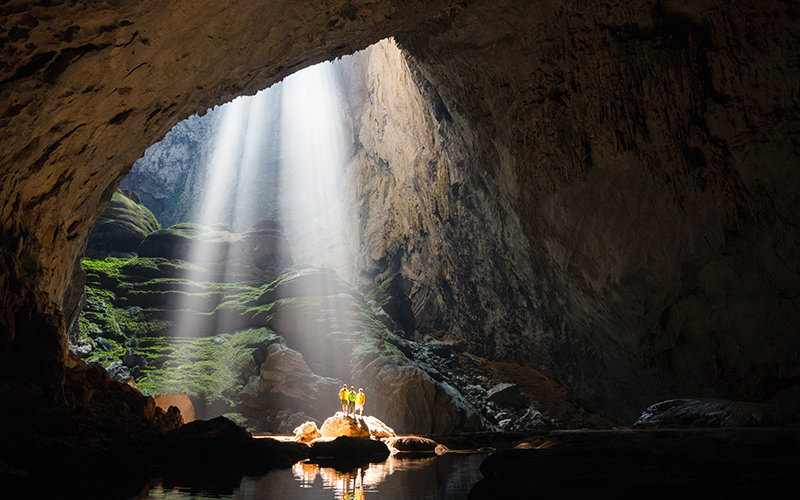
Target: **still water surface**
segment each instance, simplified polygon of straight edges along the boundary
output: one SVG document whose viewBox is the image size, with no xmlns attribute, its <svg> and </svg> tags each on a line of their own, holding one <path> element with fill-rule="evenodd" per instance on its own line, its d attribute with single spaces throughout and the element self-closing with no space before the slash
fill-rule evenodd
<svg viewBox="0 0 800 500">
<path fill-rule="evenodd" d="M 420 458 L 405 458 L 401 456 L 392 456 L 384 462 L 344 471 L 303 462 L 297 463 L 290 469 L 274 470 L 261 477 L 245 477 L 231 495 L 215 495 L 183 488 L 166 489 L 157 483 L 139 498 L 157 500 L 175 500 L 217 498 L 237 500 L 296 499 L 320 500 L 399 499 L 429 500 L 464 499 L 473 485 L 482 477 L 479 471 L 480 464 L 486 457 L 488 453 L 466 453 L 450 452 L 443 455 Z"/>
</svg>

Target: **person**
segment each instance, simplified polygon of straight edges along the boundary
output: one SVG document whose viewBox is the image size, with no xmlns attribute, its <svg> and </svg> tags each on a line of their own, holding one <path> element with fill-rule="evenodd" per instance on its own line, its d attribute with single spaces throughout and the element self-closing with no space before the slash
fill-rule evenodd
<svg viewBox="0 0 800 500">
<path fill-rule="evenodd" d="M 342 412 L 347 413 L 349 404 L 348 395 L 347 385 L 345 383 L 342 388 L 339 392 L 339 398 L 341 402 L 342 406 Z"/>
<path fill-rule="evenodd" d="M 348 413 L 352 415 L 354 414 L 354 408 L 356 400 L 356 394 L 354 386 L 351 386 L 350 390 L 348 394 Z"/>
<path fill-rule="evenodd" d="M 360 416 L 363 416 L 363 406 L 365 402 L 365 395 L 362 388 L 359 388 L 359 391 L 356 397 L 355 411 L 358 411 Z"/>
</svg>

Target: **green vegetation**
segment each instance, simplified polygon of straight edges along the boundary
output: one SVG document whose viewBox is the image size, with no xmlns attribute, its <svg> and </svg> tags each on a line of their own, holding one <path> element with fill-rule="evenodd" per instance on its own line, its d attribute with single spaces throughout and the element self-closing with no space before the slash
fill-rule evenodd
<svg viewBox="0 0 800 500">
<path fill-rule="evenodd" d="M 230 401 L 243 387 L 249 374 L 254 374 L 255 367 L 252 354 L 259 344 L 264 345 L 281 340 L 276 334 L 267 328 L 253 328 L 231 334 L 225 333 L 212 337 L 198 338 L 170 338 L 158 337 L 141 339 L 138 351 L 148 358 L 148 366 L 143 370 L 144 376 L 137 381 L 137 387 L 145 394 L 154 394 L 168 392 L 185 392 L 207 402 L 221 399 Z"/>
<path fill-rule="evenodd" d="M 248 378 L 259 373 L 256 359 L 263 360 L 267 345 L 284 340 L 272 328 L 277 317 L 289 318 L 284 334 L 294 342 L 313 342 L 334 332 L 358 333 L 359 339 L 353 351 L 353 364 L 364 373 L 376 373 L 385 367 L 414 365 L 407 357 L 405 341 L 387 329 L 354 288 L 331 271 L 307 267 L 289 268 L 271 283 L 232 283 L 198 280 L 197 276 L 212 276 L 205 268 L 179 260 L 141 258 L 127 259 L 84 260 L 87 277 L 87 300 L 79 322 L 79 344 L 90 344 L 92 349 L 88 356 L 106 366 L 122 358 L 127 348 L 132 348 L 145 357 L 147 364 L 135 374 L 137 386 L 143 393 L 185 392 L 207 404 L 220 403 L 237 412 L 241 390 L 257 391 L 256 387 L 247 385 Z M 176 321 L 188 321 L 195 337 L 176 337 Z M 306 326 L 293 327 L 292 315 L 313 317 Z M 185 224 L 179 230 L 194 231 L 195 225 Z"/>
</svg>

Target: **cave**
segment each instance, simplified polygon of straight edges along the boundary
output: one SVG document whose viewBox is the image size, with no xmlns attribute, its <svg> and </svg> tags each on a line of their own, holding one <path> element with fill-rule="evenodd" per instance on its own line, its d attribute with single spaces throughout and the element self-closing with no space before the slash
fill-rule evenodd
<svg viewBox="0 0 800 500">
<path fill-rule="evenodd" d="M 670 412 L 668 401 L 694 401 L 701 412 L 691 431 L 663 430 L 661 460 L 702 449 L 711 427 L 719 428 L 700 467 L 673 467 L 676 478 L 706 470 L 705 492 L 779 492 L 799 458 L 796 421 L 800 409 L 799 148 L 800 11 L 792 2 L 629 0 L 611 5 L 596 0 L 456 1 L 136 2 L 15 2 L 0 6 L 0 95 L 2 262 L 0 266 L 0 377 L 3 486 L 52 492 L 41 478 L 73 483 L 83 464 L 91 464 L 122 486 L 140 485 L 147 468 L 121 473 L 111 467 L 109 442 L 127 443 L 123 453 L 140 461 L 144 453 L 130 442 L 162 443 L 160 427 L 181 428 L 174 413 L 156 412 L 147 396 L 114 384 L 114 395 L 101 402 L 93 394 L 107 375 L 82 370 L 70 349 L 84 304 L 87 277 L 82 264 L 90 232 L 139 158 L 181 121 L 239 97 L 265 90 L 315 64 L 366 53 L 379 57 L 375 44 L 390 37 L 405 71 L 401 77 L 365 78 L 367 63 L 350 65 L 364 92 L 350 97 L 361 121 L 352 126 L 357 185 L 348 194 L 358 244 L 348 249 L 346 280 L 362 295 L 388 282 L 403 299 L 392 313 L 406 336 L 394 342 L 413 359 L 418 345 L 538 374 L 564 390 L 578 410 L 628 430 L 645 411 Z M 492 455 L 485 463 L 487 486 L 473 488 L 472 498 L 489 497 L 493 487 L 526 487 L 507 480 L 546 466 L 551 472 L 543 494 L 558 497 L 577 462 L 569 450 L 583 449 L 586 461 L 640 442 L 642 434 L 608 430 L 529 441 L 545 448 Z M 408 433 L 435 435 L 487 430 L 454 406 L 454 411 L 426 411 L 424 417 L 397 417 Z M 256 447 L 233 425 L 209 456 L 237 445 L 243 456 L 281 456 L 261 439 Z M 583 497 L 611 498 L 639 484 L 668 484 L 663 494 L 678 492 L 681 481 L 659 483 L 637 468 L 625 489 L 607 480 Z M 729 480 L 745 469 L 759 477 L 754 483 Z M 383 93 L 409 92 L 400 104 L 381 99 Z M 261 459 L 263 468 L 287 467 L 286 459 Z M 170 452 L 200 471 L 185 449 Z M 718 458 L 731 453 L 727 439 L 742 470 Z M 600 478 L 618 477 L 615 470 L 600 468 Z M 726 407 L 734 425 L 719 416 Z M 432 389 L 431 402 L 445 397 Z M 275 229 L 258 225 L 262 235 Z"/>
</svg>

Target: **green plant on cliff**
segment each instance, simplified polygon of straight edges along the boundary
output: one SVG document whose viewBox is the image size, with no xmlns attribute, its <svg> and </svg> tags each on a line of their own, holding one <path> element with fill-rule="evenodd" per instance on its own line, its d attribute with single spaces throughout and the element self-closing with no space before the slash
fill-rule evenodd
<svg viewBox="0 0 800 500">
<path fill-rule="evenodd" d="M 254 368 L 253 353 L 258 344 L 268 343 L 279 338 L 275 333 L 266 328 L 253 328 L 231 333 L 222 333 L 213 337 L 197 338 L 168 338 L 158 337 L 142 339 L 139 351 L 146 355 L 150 363 L 144 371 L 144 377 L 137 381 L 137 387 L 146 394 L 154 394 L 168 392 L 185 392 L 204 401 L 209 402 L 219 399 L 230 401 L 243 387 Z M 158 356 L 165 356 L 167 360 L 157 363 Z"/>
</svg>

